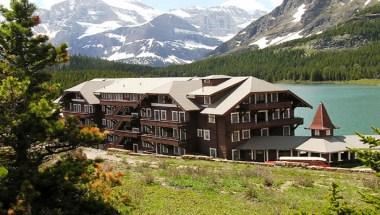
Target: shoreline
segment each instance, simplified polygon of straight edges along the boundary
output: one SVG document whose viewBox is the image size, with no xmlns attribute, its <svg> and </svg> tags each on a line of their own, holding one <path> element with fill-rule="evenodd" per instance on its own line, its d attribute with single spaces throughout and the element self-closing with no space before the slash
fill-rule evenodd
<svg viewBox="0 0 380 215">
<path fill-rule="evenodd" d="M 299 81 L 287 80 L 283 80 L 275 82 L 277 84 L 293 84 L 304 85 L 323 84 L 327 84 L 346 85 L 359 85 L 376 86 L 380 86 L 380 79 L 362 79 L 358 80 L 342 81 Z"/>
</svg>

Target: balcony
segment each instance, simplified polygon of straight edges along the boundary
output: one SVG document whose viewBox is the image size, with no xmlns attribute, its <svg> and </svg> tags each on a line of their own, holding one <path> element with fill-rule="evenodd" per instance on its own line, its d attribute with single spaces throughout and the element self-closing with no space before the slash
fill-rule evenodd
<svg viewBox="0 0 380 215">
<path fill-rule="evenodd" d="M 139 132 L 134 131 L 130 130 L 111 130 L 109 133 L 113 135 L 115 135 L 121 137 L 126 137 L 135 139 L 139 138 L 141 133 Z"/>
<path fill-rule="evenodd" d="M 141 119 L 140 121 L 141 125 L 155 126 L 157 127 L 174 128 L 178 128 L 185 127 L 187 124 L 187 122 L 169 121 L 159 121 L 151 119 Z"/>
<path fill-rule="evenodd" d="M 113 120 L 125 122 L 130 122 L 134 120 L 138 120 L 138 117 L 130 115 L 105 115 L 105 119 L 109 120 Z"/>
<path fill-rule="evenodd" d="M 84 112 L 76 112 L 68 110 L 63 110 L 62 112 L 64 116 L 73 116 L 81 118 L 88 118 L 93 116 L 95 114 L 90 113 L 92 114 Z"/>
<path fill-rule="evenodd" d="M 181 140 L 168 137 L 158 137 L 153 135 L 147 134 L 141 135 L 142 141 L 147 142 L 159 144 L 169 145 L 177 147 L 179 147 L 187 143 L 186 142 L 186 141 Z"/>
<path fill-rule="evenodd" d="M 232 127 L 238 129 L 258 129 L 265 128 L 278 127 L 288 125 L 302 125 L 304 122 L 303 118 L 289 118 L 291 119 L 286 119 L 276 120 L 265 122 L 260 122 L 254 123 L 256 122 L 246 123 L 232 124 Z"/>
<path fill-rule="evenodd" d="M 100 100 L 100 104 L 102 105 L 115 106 L 134 107 L 133 108 L 139 107 L 138 106 L 140 103 L 140 101 L 136 101 L 120 100 Z"/>
<path fill-rule="evenodd" d="M 256 111 L 259 110 L 279 109 L 284 108 L 291 108 L 293 104 L 294 103 L 290 101 L 288 102 L 280 102 L 272 103 L 254 104 L 242 104 L 241 106 L 242 108 Z"/>
</svg>

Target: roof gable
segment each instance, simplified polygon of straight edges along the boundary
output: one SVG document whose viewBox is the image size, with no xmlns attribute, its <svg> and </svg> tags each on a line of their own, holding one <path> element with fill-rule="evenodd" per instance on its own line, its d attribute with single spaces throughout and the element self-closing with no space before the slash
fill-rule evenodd
<svg viewBox="0 0 380 215">
<path fill-rule="evenodd" d="M 312 123 L 309 127 L 309 129 L 316 130 L 325 130 L 338 129 L 338 127 L 333 124 L 323 103 L 321 103 L 318 108 L 315 115 Z"/>
</svg>

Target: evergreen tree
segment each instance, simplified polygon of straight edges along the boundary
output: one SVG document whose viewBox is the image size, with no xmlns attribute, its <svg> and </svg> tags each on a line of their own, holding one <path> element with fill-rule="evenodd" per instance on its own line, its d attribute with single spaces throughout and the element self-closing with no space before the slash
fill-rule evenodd
<svg viewBox="0 0 380 215">
<path fill-rule="evenodd" d="M 23 213 L 31 214 L 31 207 L 29 203 L 35 196 L 33 184 L 40 164 L 49 156 L 76 148 L 82 144 L 89 144 L 97 143 L 102 140 L 103 134 L 97 129 L 92 128 L 78 129 L 76 119 L 59 119 L 59 107 L 53 102 L 59 95 L 59 85 L 49 84 L 50 76 L 44 69 L 51 66 L 68 61 L 67 45 L 63 45 L 56 47 L 49 43 L 47 36 L 39 35 L 34 35 L 32 28 L 40 24 L 40 18 L 34 15 L 36 7 L 27 0 L 12 0 L 9 9 L 0 6 L 0 13 L 5 19 L 0 25 L 0 143 L 13 149 L 15 156 L 15 160 L 8 168 L 8 173 L 6 183 L 6 191 L 0 192 L 0 199 L 6 207 L 10 207 L 14 202 L 22 203 Z"/>
</svg>

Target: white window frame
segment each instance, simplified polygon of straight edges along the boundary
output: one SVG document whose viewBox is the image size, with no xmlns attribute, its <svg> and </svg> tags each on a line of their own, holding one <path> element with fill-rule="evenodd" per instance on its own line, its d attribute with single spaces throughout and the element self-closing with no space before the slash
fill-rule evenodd
<svg viewBox="0 0 380 215">
<path fill-rule="evenodd" d="M 243 140 L 247 140 L 251 139 L 251 130 L 242 130 L 242 138 Z M 248 136 L 244 135 L 247 134 L 248 134 Z"/>
<path fill-rule="evenodd" d="M 249 112 L 245 112 L 242 116 L 242 123 L 250 123 L 251 121 L 251 113 Z M 246 117 L 244 116 L 248 115 L 248 121 L 246 121 L 244 117 Z"/>
<path fill-rule="evenodd" d="M 197 129 L 197 137 L 198 137 L 202 138 L 203 136 L 203 131 L 204 133 L 203 129 Z"/>
<path fill-rule="evenodd" d="M 209 114 L 208 117 L 208 123 L 215 124 L 216 122 L 216 115 Z"/>
<path fill-rule="evenodd" d="M 172 121 L 178 122 L 179 120 L 179 118 L 178 111 L 172 111 Z"/>
<path fill-rule="evenodd" d="M 239 112 L 233 112 L 235 113 L 231 113 L 231 124 L 236 124 L 240 123 L 240 116 Z M 234 122 L 233 118 L 235 117 L 233 116 L 237 116 L 237 122 Z"/>
<path fill-rule="evenodd" d="M 147 118 L 151 118 L 152 116 L 152 109 L 151 108 L 147 108 L 145 109 L 146 113 L 147 114 L 145 114 Z"/>
<path fill-rule="evenodd" d="M 162 121 L 166 121 L 167 119 L 167 111 L 165 110 L 161 110 L 160 113 L 160 117 Z"/>
<path fill-rule="evenodd" d="M 209 148 L 210 157 L 215 158 L 217 158 L 217 149 L 215 148 Z"/>
<path fill-rule="evenodd" d="M 173 128 L 173 133 L 172 137 L 175 139 L 178 139 L 179 137 L 179 132 L 177 128 Z"/>
<path fill-rule="evenodd" d="M 203 130 L 203 136 L 204 140 L 209 141 L 211 140 L 211 134 L 210 130 L 205 130 L 207 129 Z"/>
<path fill-rule="evenodd" d="M 240 131 L 233 131 L 231 134 L 231 141 L 235 143 L 235 142 L 239 142 L 241 140 L 240 135 Z M 237 139 L 234 138 L 237 133 Z"/>
<path fill-rule="evenodd" d="M 160 110 L 154 110 L 153 115 L 154 120 L 158 121 L 162 118 L 160 118 L 161 116 Z M 157 119 L 156 117 L 157 115 Z"/>
<path fill-rule="evenodd" d="M 274 103 L 279 101 L 279 94 L 277 93 L 272 93 L 271 96 L 271 102 Z M 277 99 L 274 99 L 275 98 Z"/>
<path fill-rule="evenodd" d="M 185 122 L 186 122 L 186 112 L 181 111 L 177 113 L 179 114 L 179 116 L 178 120 L 179 118 L 179 122 L 182 122 L 180 123 Z M 182 121 L 182 117 L 183 115 L 183 119 Z"/>
<path fill-rule="evenodd" d="M 203 100 L 204 98 L 204 103 L 203 101 L 204 105 L 211 105 L 212 104 L 211 97 L 212 96 L 204 96 Z"/>
<path fill-rule="evenodd" d="M 283 113 L 283 119 L 290 119 L 290 108 L 287 108 Z"/>
<path fill-rule="evenodd" d="M 314 135 L 316 136 L 320 136 L 320 131 L 318 130 L 314 130 Z"/>
<path fill-rule="evenodd" d="M 326 130 L 326 136 L 331 136 L 331 130 Z"/>
<path fill-rule="evenodd" d="M 168 131 L 164 128 L 161 127 L 161 137 L 166 137 L 164 138 L 168 137 Z"/>
<path fill-rule="evenodd" d="M 266 136 L 270 136 L 269 132 L 269 128 L 262 128 L 261 131 L 261 136 L 264 136 L 264 132 L 265 131 L 267 131 L 267 135 L 265 135 Z"/>
<path fill-rule="evenodd" d="M 280 109 L 275 109 L 275 110 L 272 114 L 272 119 L 275 120 L 279 120 L 280 118 L 281 113 Z"/>
<path fill-rule="evenodd" d="M 283 126 L 283 136 L 291 136 L 291 130 L 290 126 Z M 285 129 L 288 129 L 288 134 L 285 133 Z"/>
<path fill-rule="evenodd" d="M 167 146 L 163 145 L 161 145 L 161 152 L 165 154 L 168 154 L 169 152 L 169 148 Z"/>
</svg>

